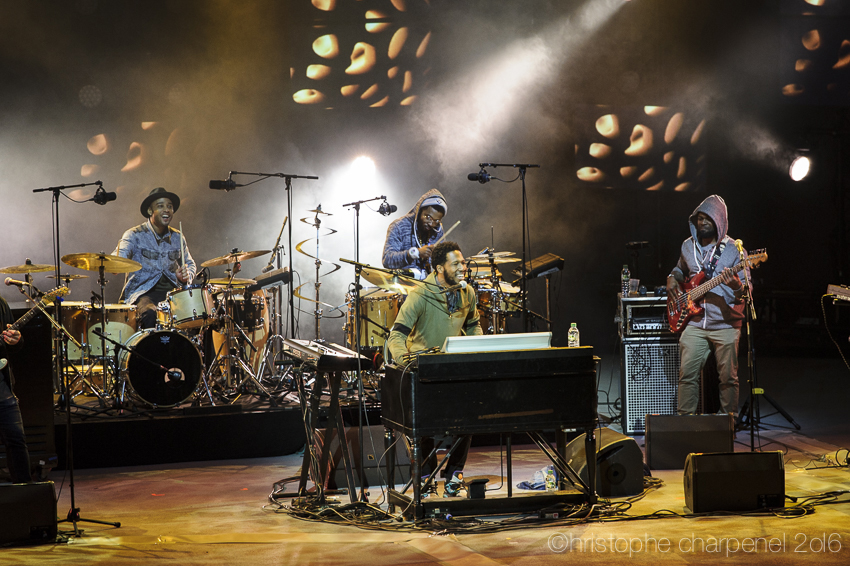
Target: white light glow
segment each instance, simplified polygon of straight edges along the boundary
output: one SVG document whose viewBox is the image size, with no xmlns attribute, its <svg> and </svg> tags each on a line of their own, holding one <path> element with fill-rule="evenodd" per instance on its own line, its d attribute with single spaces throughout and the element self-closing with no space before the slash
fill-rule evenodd
<svg viewBox="0 0 850 566">
<path fill-rule="evenodd" d="M 789 168 L 789 174 L 792 179 L 793 180 L 798 182 L 806 178 L 810 171 L 811 162 L 807 156 L 799 156 L 794 159 Z"/>
</svg>

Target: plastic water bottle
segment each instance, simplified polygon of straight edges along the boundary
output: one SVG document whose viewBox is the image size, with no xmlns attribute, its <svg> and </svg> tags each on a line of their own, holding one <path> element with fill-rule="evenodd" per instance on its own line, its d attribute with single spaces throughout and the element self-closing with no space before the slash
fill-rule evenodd
<svg viewBox="0 0 850 566">
<path fill-rule="evenodd" d="M 628 268 L 628 265 L 624 265 L 621 274 L 621 285 L 622 297 L 625 298 L 629 296 L 629 290 L 630 272 Z"/>
<path fill-rule="evenodd" d="M 546 474 L 544 479 L 546 491 L 552 492 L 556 491 L 557 487 L 557 481 L 554 470 L 553 466 L 549 465 L 546 470 Z"/>
<path fill-rule="evenodd" d="M 568 347 L 580 347 L 580 334 L 578 329 L 576 323 L 571 323 L 571 326 L 568 332 Z"/>
</svg>

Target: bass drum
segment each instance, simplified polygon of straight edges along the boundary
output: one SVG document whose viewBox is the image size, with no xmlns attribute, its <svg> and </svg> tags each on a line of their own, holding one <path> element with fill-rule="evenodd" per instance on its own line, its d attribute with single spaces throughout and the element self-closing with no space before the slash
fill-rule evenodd
<svg viewBox="0 0 850 566">
<path fill-rule="evenodd" d="M 118 359 L 119 374 L 124 376 L 131 388 L 131 394 L 152 407 L 173 407 L 189 399 L 200 383 L 203 367 L 200 353 L 193 342 L 181 334 L 171 331 L 149 329 L 138 332 L 129 338 L 125 346 L 133 352 L 121 348 Z M 170 372 L 177 372 L 180 377 L 172 377 L 159 366 L 164 366 Z"/>
</svg>

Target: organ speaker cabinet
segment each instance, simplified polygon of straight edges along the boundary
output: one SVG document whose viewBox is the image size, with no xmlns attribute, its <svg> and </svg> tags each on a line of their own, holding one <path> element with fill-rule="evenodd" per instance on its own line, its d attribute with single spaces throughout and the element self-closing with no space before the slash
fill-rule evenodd
<svg viewBox="0 0 850 566">
<path fill-rule="evenodd" d="M 674 338 L 657 338 L 623 339 L 621 349 L 621 382 L 622 424 L 624 433 L 628 435 L 645 434 L 645 418 L 647 414 L 672 415 L 677 413 L 677 387 L 680 361 L 678 341 Z"/>
</svg>

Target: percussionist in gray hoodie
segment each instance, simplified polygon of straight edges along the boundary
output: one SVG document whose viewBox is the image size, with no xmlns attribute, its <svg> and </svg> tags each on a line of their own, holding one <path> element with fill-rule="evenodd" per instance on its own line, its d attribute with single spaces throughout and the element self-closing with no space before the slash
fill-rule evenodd
<svg viewBox="0 0 850 566">
<path fill-rule="evenodd" d="M 723 282 L 709 291 L 699 302 L 704 311 L 690 319 L 680 336 L 680 368 L 678 388 L 678 414 L 695 414 L 698 406 L 700 373 L 710 353 L 714 352 L 718 368 L 721 412 L 736 415 L 738 410 L 738 346 L 745 305 L 743 299 L 744 289 L 741 281 L 744 277 L 743 270 L 737 273 L 732 270 L 742 259 L 733 239 L 727 235 L 728 220 L 726 203 L 719 195 L 710 195 L 698 206 L 689 218 L 690 237 L 682 243 L 678 263 L 667 277 L 667 291 L 675 299 L 684 291 L 680 284 L 701 271 L 705 272 L 706 280 L 718 277 Z"/>
</svg>

